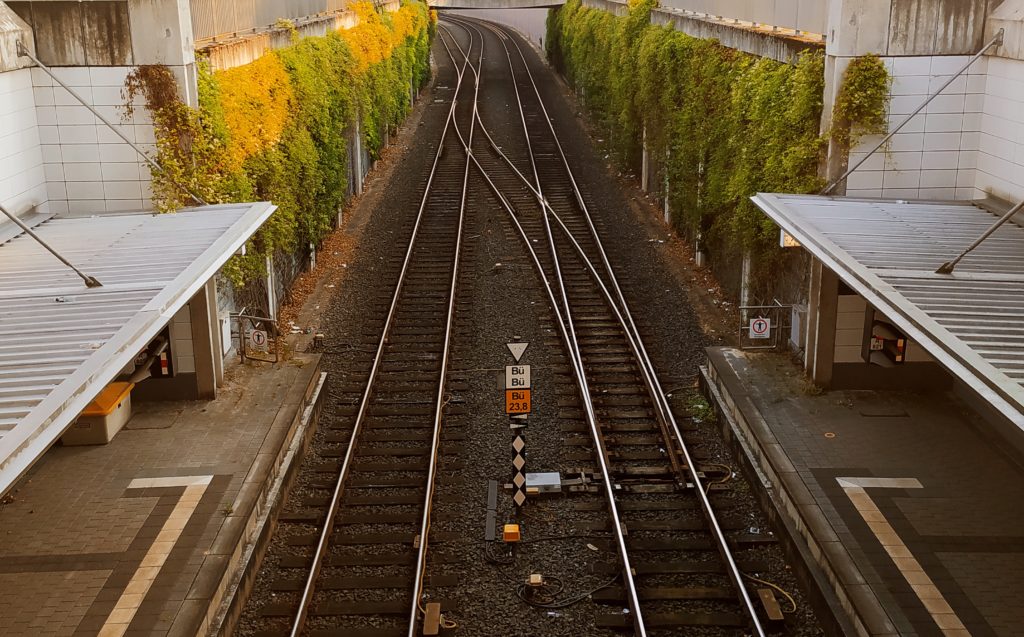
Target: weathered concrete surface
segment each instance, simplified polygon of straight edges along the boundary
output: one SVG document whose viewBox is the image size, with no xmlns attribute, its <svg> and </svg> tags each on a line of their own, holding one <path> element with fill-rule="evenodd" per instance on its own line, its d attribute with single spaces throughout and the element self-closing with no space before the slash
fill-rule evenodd
<svg viewBox="0 0 1024 637">
<path fill-rule="evenodd" d="M 133 63 L 131 36 L 129 25 L 128 3 L 124 1 L 104 0 L 81 2 L 70 0 L 55 0 L 40 2 L 18 0 L 7 3 L 32 29 L 37 41 L 37 55 L 44 64 L 55 66 L 83 66 L 90 65 L 109 66 L 128 65 Z"/>
<path fill-rule="evenodd" d="M 287 28 L 272 27 L 258 32 L 224 38 L 216 38 L 198 43 L 198 49 L 206 54 L 213 69 L 220 70 L 240 66 L 256 60 L 267 51 L 292 45 L 292 31 Z M 300 37 L 321 36 L 331 31 L 352 28 L 358 21 L 357 15 L 350 10 L 324 17 L 317 17 L 295 25 Z"/>
<path fill-rule="evenodd" d="M 665 24 L 673 26 L 677 30 L 693 37 L 715 39 L 724 46 L 755 55 L 772 59 L 782 62 L 791 62 L 803 51 L 824 48 L 824 42 L 816 34 L 801 34 L 794 31 L 777 30 L 770 26 L 754 25 L 715 17 L 690 14 L 668 7 L 652 10 L 651 19 L 652 24 Z"/>
<path fill-rule="evenodd" d="M 129 0 L 127 4 L 129 8 L 131 45 L 135 64 L 164 64 L 170 66 L 181 66 L 193 64 L 195 60 L 191 17 L 188 0 Z"/>
<path fill-rule="evenodd" d="M 17 53 L 17 43 L 20 42 L 33 53 L 35 49 L 32 31 L 27 23 L 23 20 L 1 0 L 0 1 L 0 73 L 26 67 L 33 63 L 26 57 L 19 57 Z"/>
<path fill-rule="evenodd" d="M 999 1 L 993 0 L 892 0 L 888 55 L 939 55 L 972 54 L 981 49 L 984 37 L 985 19 Z"/>
<path fill-rule="evenodd" d="M 829 55 L 844 56 L 856 56 L 873 53 L 885 56 L 962 55 L 976 53 L 986 40 L 986 22 L 1000 0 L 833 0 L 829 6 L 827 34 Z"/>
<path fill-rule="evenodd" d="M 1000 29 L 1004 30 L 1002 45 L 994 48 L 990 53 L 996 56 L 1019 60 L 1024 60 L 1024 0 L 1005 0 L 988 18 L 986 26 L 985 41 L 990 40 Z"/>
<path fill-rule="evenodd" d="M 234 34 L 226 38 L 216 37 L 196 43 L 196 50 L 201 51 L 207 56 L 213 69 L 218 70 L 237 67 L 253 61 L 269 50 L 286 47 L 293 43 L 291 28 L 269 26 L 265 28 L 244 34 Z M 332 31 L 348 29 L 358 24 L 358 16 L 350 10 L 344 10 L 325 15 L 317 15 L 292 22 L 299 37 L 323 36 Z M 391 0 L 379 5 L 388 11 L 397 11 L 400 6 L 398 0 Z"/>
<path fill-rule="evenodd" d="M 682 10 L 730 19 L 820 34 L 824 32 L 826 23 L 828 0 L 661 0 L 660 7 Z"/>
</svg>

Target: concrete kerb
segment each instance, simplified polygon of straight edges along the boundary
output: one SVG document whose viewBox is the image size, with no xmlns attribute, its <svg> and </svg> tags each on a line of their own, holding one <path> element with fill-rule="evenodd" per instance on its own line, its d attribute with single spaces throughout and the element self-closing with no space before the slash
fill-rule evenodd
<svg viewBox="0 0 1024 637">
<path fill-rule="evenodd" d="M 808 593 L 819 619 L 827 633 L 837 635 L 882 636 L 899 635 L 878 599 L 864 583 L 851 557 L 836 535 L 768 426 L 740 383 L 725 377 L 718 370 L 723 366 L 728 369 L 723 348 L 707 348 L 708 364 L 700 367 L 701 389 L 715 409 L 723 435 L 733 448 L 752 482 L 762 485 L 756 494 L 782 540 L 795 572 Z"/>
<path fill-rule="evenodd" d="M 210 604 L 204 626 L 196 634 L 215 635 L 230 635 L 233 631 L 258 572 L 264 553 L 275 528 L 278 514 L 319 421 L 325 394 L 324 390 L 327 374 L 319 371 L 319 354 L 313 358 L 315 365 L 312 376 L 304 389 L 303 398 L 287 428 L 284 444 L 277 445 L 275 436 L 276 422 L 263 446 L 271 445 L 279 450 L 267 476 L 247 476 L 243 488 L 263 482 L 246 518 L 242 540 L 235 544 L 229 563 L 217 592 Z"/>
</svg>

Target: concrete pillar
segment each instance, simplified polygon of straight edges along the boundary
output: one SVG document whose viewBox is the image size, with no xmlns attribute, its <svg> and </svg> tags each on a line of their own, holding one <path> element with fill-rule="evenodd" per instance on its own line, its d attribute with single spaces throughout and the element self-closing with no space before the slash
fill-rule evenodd
<svg viewBox="0 0 1024 637">
<path fill-rule="evenodd" d="M 750 293 L 751 267 L 752 263 L 751 253 L 748 251 L 743 254 L 741 269 L 740 294 L 740 306 L 751 306 Z M 746 311 L 743 311 L 742 319 L 745 323 L 748 319 Z"/>
<path fill-rule="evenodd" d="M 272 256 L 267 256 L 265 264 L 267 272 L 266 280 L 268 309 L 268 318 L 276 321 L 277 317 L 276 279 Z"/>
<path fill-rule="evenodd" d="M 216 278 L 212 278 L 204 287 L 208 306 L 210 313 L 210 323 L 212 340 L 215 383 L 217 387 L 224 386 L 224 360 L 223 353 L 224 349 L 217 298 L 217 289 Z"/>
<path fill-rule="evenodd" d="M 644 192 L 648 192 L 649 188 L 649 170 L 650 168 L 649 155 L 646 134 L 646 126 L 644 126 L 642 130 L 642 154 L 641 187 Z"/>
<path fill-rule="evenodd" d="M 0 0 L 0 73 L 27 67 L 32 64 L 28 57 L 19 57 L 17 43 L 21 42 L 31 53 L 36 54 L 33 32 L 27 23 L 22 19 Z"/>
<path fill-rule="evenodd" d="M 668 172 L 668 168 L 670 156 L 670 149 L 666 149 L 666 157 L 663 182 L 664 193 L 663 214 L 664 223 L 671 226 L 670 189 L 670 184 Z"/>
<path fill-rule="evenodd" d="M 817 385 L 823 387 L 828 387 L 831 382 L 834 358 L 838 299 L 838 277 L 830 270 L 817 262 L 820 269 L 816 310 L 815 316 L 809 322 L 809 327 L 816 331 L 813 358 L 813 364 L 809 370 L 812 381 Z"/>
<path fill-rule="evenodd" d="M 133 61 L 134 65 L 155 64 L 166 64 L 177 77 L 183 100 L 192 107 L 198 106 L 195 60 L 195 49 L 189 0 L 129 0 L 128 5 Z"/>
<path fill-rule="evenodd" d="M 362 194 L 363 188 L 362 155 L 361 130 L 361 124 L 360 117 L 357 115 L 354 139 L 354 169 L 355 179 L 354 183 L 356 196 Z"/>
<path fill-rule="evenodd" d="M 804 351 L 803 362 L 805 369 L 809 371 L 813 368 L 817 334 L 815 327 L 818 307 L 818 296 L 820 288 L 822 265 L 820 261 L 812 256 L 810 260 L 810 278 L 808 292 L 808 309 L 805 320 Z"/>
<path fill-rule="evenodd" d="M 200 399 L 216 399 L 217 383 L 216 360 L 220 359 L 219 326 L 216 316 L 216 306 L 215 297 L 211 301 L 209 284 L 196 293 L 189 303 L 189 307 L 196 376 L 197 394 Z"/>
</svg>

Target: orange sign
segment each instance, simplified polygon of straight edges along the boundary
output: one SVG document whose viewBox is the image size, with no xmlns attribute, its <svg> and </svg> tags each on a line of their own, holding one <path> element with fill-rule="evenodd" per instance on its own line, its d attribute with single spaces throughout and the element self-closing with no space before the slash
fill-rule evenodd
<svg viewBox="0 0 1024 637">
<path fill-rule="evenodd" d="M 525 414 L 531 412 L 531 389 L 507 389 L 505 399 L 505 414 Z"/>
</svg>

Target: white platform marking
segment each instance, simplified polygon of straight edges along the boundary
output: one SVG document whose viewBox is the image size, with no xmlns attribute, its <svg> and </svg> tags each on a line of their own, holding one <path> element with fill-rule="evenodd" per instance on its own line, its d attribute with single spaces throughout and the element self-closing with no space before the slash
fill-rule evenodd
<svg viewBox="0 0 1024 637">
<path fill-rule="evenodd" d="M 837 481 L 868 525 L 927 610 L 943 634 L 952 637 L 970 637 L 969 632 L 920 564 L 889 523 L 865 490 L 869 488 L 922 488 L 920 482 L 913 478 L 838 477 Z"/>
<path fill-rule="evenodd" d="M 133 479 L 127 488 L 173 487 L 184 486 L 185 490 L 127 586 L 118 600 L 97 637 L 121 637 L 126 631 L 172 549 L 212 480 L 213 475 Z"/>
</svg>

